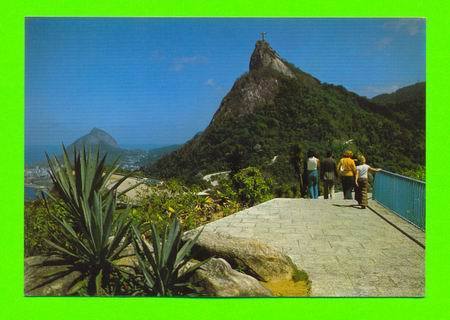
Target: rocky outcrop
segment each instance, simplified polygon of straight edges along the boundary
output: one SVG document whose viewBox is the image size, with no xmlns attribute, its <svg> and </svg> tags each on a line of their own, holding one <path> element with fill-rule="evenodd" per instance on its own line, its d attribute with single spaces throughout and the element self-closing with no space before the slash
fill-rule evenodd
<svg viewBox="0 0 450 320">
<path fill-rule="evenodd" d="M 221 103 L 212 120 L 212 123 L 216 123 L 234 117 L 238 117 L 253 113 L 258 107 L 265 105 L 272 104 L 279 88 L 279 81 L 274 77 L 270 77 L 258 78 L 251 74 L 249 74 L 238 80 L 228 94 L 224 98 Z"/>
<path fill-rule="evenodd" d="M 272 292 L 263 286 L 254 278 L 246 274 L 237 271 L 231 268 L 230 264 L 222 258 L 211 258 L 195 272 L 193 279 L 195 285 L 202 288 L 202 294 L 207 296 L 226 297 L 263 297 L 272 296 Z"/>
<path fill-rule="evenodd" d="M 54 256 L 33 256 L 25 259 L 25 281 L 24 285 L 25 294 L 29 296 L 64 296 L 69 295 L 70 290 L 81 275 L 81 273 L 77 271 L 71 271 L 68 266 L 61 265 L 61 260 Z"/>
<path fill-rule="evenodd" d="M 69 266 L 64 264 L 63 260 L 56 256 L 32 256 L 25 258 L 24 262 L 25 272 L 25 279 L 24 288 L 26 296 L 63 296 L 72 295 L 71 290 L 82 276 L 81 272 L 77 271 L 71 270 Z M 131 274 L 139 267 L 139 263 L 132 245 L 128 245 L 122 252 L 119 257 L 114 263 Z"/>
<path fill-rule="evenodd" d="M 219 257 L 224 259 L 231 264 L 232 267 L 241 270 L 247 274 L 252 276 L 259 280 L 264 281 L 289 280 L 295 279 L 300 272 L 296 266 L 289 257 L 273 247 L 266 244 L 258 240 L 231 236 L 227 234 L 218 234 L 203 230 L 193 249 L 193 253 L 196 258 L 201 260 L 210 257 Z M 195 236 L 197 231 L 185 233 L 185 240 Z"/>
<path fill-rule="evenodd" d="M 283 74 L 289 77 L 295 78 L 294 73 L 290 70 L 288 66 L 282 61 L 280 56 L 270 47 L 269 43 L 263 40 L 261 40 L 256 42 L 255 48 L 253 53 L 250 59 L 249 67 L 250 71 L 257 70 L 264 68 L 270 68 Z"/>
<path fill-rule="evenodd" d="M 270 46 L 267 41 L 257 41 L 256 45 L 250 60 L 249 73 L 237 80 L 230 91 L 223 99 L 219 108 L 213 118 L 212 123 L 228 118 L 234 114 L 238 116 L 249 114 L 254 112 L 256 108 L 274 103 L 274 98 L 278 92 L 280 83 L 277 76 L 266 72 L 268 70 L 273 70 L 291 78 L 295 78 L 293 71 L 283 62 L 281 58 Z"/>
<path fill-rule="evenodd" d="M 284 295 L 284 290 L 289 289 L 288 295 L 308 295 L 309 280 L 306 273 L 299 271 L 290 258 L 277 250 L 257 240 L 235 237 L 224 234 L 216 234 L 204 231 L 200 236 L 191 253 L 200 260 L 207 260 L 194 274 L 191 280 L 195 287 L 201 288 L 200 293 L 207 296 L 224 297 L 258 297 L 278 295 Z M 71 270 L 58 256 L 33 256 L 25 259 L 25 294 L 29 296 L 65 296 L 73 294 L 75 286 L 81 278 L 82 274 L 78 271 Z M 116 264 L 132 274 L 139 269 L 139 264 L 132 246 L 128 246 L 122 253 Z M 184 234 L 184 240 L 194 237 L 198 231 L 193 230 Z M 192 261 L 184 268 L 188 268 L 199 261 Z M 299 279 L 297 275 L 303 275 L 303 279 Z"/>
</svg>

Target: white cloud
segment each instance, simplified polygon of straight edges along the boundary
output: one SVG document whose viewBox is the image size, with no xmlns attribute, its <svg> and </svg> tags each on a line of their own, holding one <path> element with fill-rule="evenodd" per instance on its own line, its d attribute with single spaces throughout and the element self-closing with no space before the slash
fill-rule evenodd
<svg viewBox="0 0 450 320">
<path fill-rule="evenodd" d="M 410 36 L 414 36 L 419 33 L 419 32 L 425 21 L 424 19 L 394 19 L 391 21 L 387 21 L 389 22 L 384 23 L 383 27 L 386 29 L 392 30 L 395 32 L 399 32 L 408 34 Z"/>
<path fill-rule="evenodd" d="M 176 71 L 182 71 L 185 67 L 189 65 L 194 65 L 205 64 L 209 61 L 204 57 L 195 55 L 197 56 L 192 56 L 173 58 L 171 66 L 171 70 Z"/>
<path fill-rule="evenodd" d="M 208 79 L 205 83 L 205 85 L 212 87 L 215 87 L 216 85 L 216 83 L 214 79 Z"/>
<path fill-rule="evenodd" d="M 383 37 L 383 38 L 376 42 L 376 45 L 377 49 L 383 49 L 387 47 L 393 42 L 393 38 L 391 37 Z"/>
</svg>

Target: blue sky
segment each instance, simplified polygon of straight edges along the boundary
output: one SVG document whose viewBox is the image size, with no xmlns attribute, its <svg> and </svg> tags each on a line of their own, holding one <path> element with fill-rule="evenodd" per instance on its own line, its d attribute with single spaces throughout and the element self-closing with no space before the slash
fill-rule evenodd
<svg viewBox="0 0 450 320">
<path fill-rule="evenodd" d="M 62 142 L 69 144 L 95 127 L 102 128 L 114 136 L 120 145 L 141 144 L 165 145 L 184 142 L 206 128 L 222 99 L 239 76 L 248 70 L 249 59 L 260 32 L 264 31 L 271 46 L 285 59 L 324 82 L 341 85 L 361 95 L 371 97 L 378 94 L 394 91 L 403 86 L 425 80 L 425 21 L 421 19 L 194 19 L 164 18 L 96 19 L 27 18 L 26 23 L 26 83 L 25 98 L 26 144 L 31 145 L 53 145 Z"/>
</svg>

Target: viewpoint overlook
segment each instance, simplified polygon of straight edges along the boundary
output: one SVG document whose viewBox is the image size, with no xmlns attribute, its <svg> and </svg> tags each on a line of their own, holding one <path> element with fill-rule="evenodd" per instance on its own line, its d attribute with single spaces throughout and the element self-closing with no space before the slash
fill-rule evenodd
<svg viewBox="0 0 450 320">
<path fill-rule="evenodd" d="M 179 145 L 157 145 L 151 140 L 155 132 L 142 125 L 150 118 L 155 126 L 164 121 L 163 108 L 159 109 L 150 87 L 164 99 L 166 84 L 170 83 L 170 97 L 188 109 L 187 94 L 200 94 L 183 91 L 168 79 L 141 77 L 130 72 L 106 81 L 96 93 L 109 92 L 107 102 L 93 112 L 97 115 L 107 113 L 130 116 L 132 128 L 115 119 L 98 124 L 86 123 L 83 135 L 42 165 L 26 171 L 25 181 L 30 189 L 39 186 L 40 196 L 24 200 L 25 294 L 31 296 L 191 296 L 228 297 L 423 297 L 425 290 L 425 183 L 423 179 L 425 160 L 425 81 L 368 99 L 339 85 L 326 83 L 306 66 L 296 66 L 283 57 L 287 46 L 273 48 L 263 32 L 259 40 L 247 44 L 245 66 L 227 92 L 213 89 L 222 101 L 215 100 L 201 127 L 188 132 Z M 179 80 L 197 73 L 199 67 L 209 76 L 206 57 L 195 56 L 176 57 L 172 60 L 155 51 L 151 59 L 138 60 L 139 71 L 168 71 Z M 132 130 L 149 139 L 150 151 L 128 146 L 120 140 Z M 176 126 L 180 110 L 173 112 L 167 126 L 173 131 L 186 129 Z M 214 89 L 215 80 L 209 77 L 200 88 Z M 112 88 L 124 90 L 126 99 L 116 99 Z M 130 50 L 128 54 L 140 53 L 145 41 L 140 37 L 137 50 Z M 133 85 L 122 86 L 131 73 Z M 133 94 L 146 93 L 133 101 Z M 45 180 L 46 187 L 37 184 Z"/>
</svg>

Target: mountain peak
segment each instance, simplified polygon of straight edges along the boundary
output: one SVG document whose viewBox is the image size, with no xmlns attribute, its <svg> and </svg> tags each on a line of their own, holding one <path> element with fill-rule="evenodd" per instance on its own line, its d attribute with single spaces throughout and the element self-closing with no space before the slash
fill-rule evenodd
<svg viewBox="0 0 450 320">
<path fill-rule="evenodd" d="M 90 132 L 89 134 L 99 134 L 106 133 L 107 135 L 106 131 L 103 130 L 96 127 L 94 127 Z"/>
<path fill-rule="evenodd" d="M 250 60 L 249 69 L 250 71 L 265 68 L 270 68 L 275 70 L 289 77 L 295 77 L 293 72 L 290 69 L 283 61 L 282 59 L 274 49 L 270 47 L 269 43 L 264 40 L 258 40 L 255 45 L 255 48 L 251 56 Z"/>
<path fill-rule="evenodd" d="M 101 129 L 94 127 L 89 133 L 83 136 L 74 142 L 73 145 L 77 146 L 78 147 L 85 146 L 100 145 L 107 146 L 115 148 L 119 148 L 119 146 L 115 139 L 109 134 L 105 131 Z"/>
</svg>

